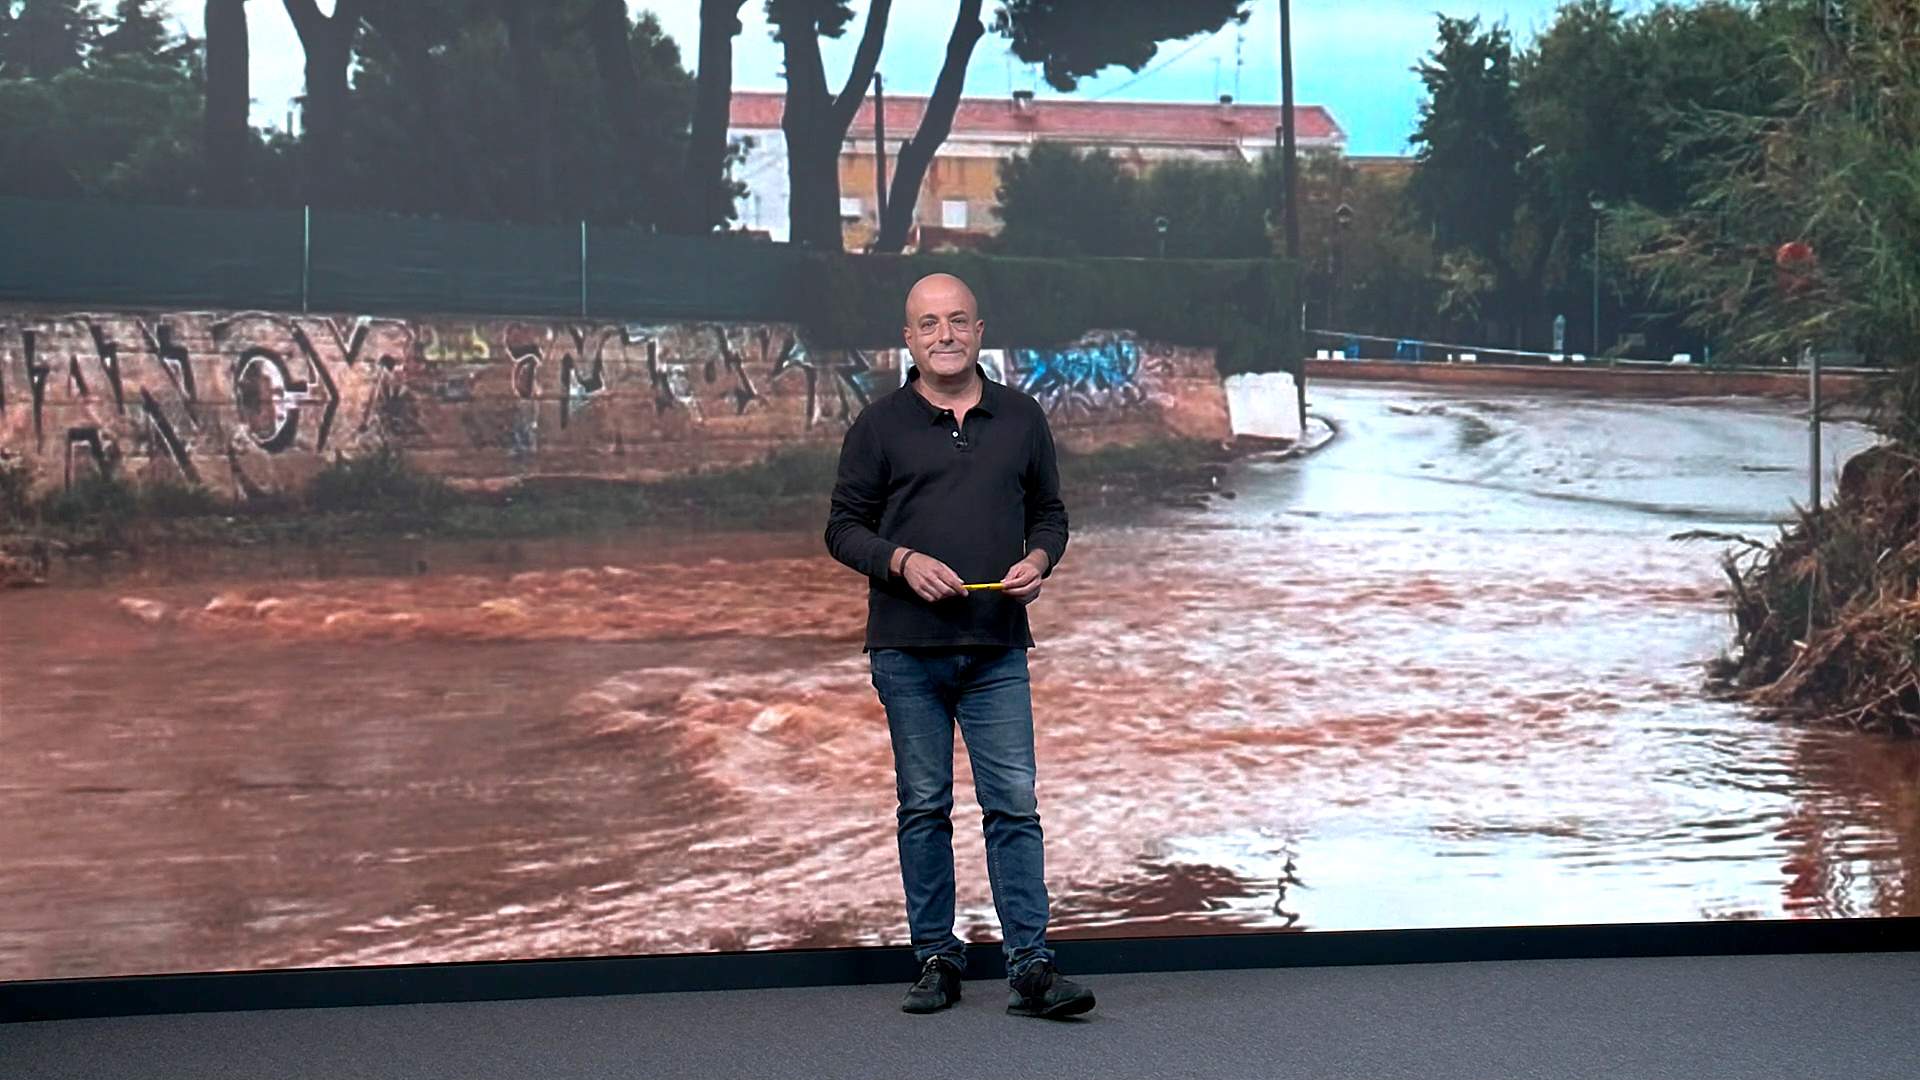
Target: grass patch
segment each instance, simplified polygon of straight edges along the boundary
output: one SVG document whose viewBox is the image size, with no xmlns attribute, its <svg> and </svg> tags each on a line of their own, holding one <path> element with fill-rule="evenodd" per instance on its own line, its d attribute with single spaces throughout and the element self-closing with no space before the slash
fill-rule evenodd
<svg viewBox="0 0 1920 1080">
<path fill-rule="evenodd" d="M 240 546 L 307 544 L 402 535 L 474 539 L 515 539 L 598 534 L 653 527 L 724 531 L 822 527 L 837 469 L 838 446 L 812 445 L 783 450 L 760 463 L 645 482 L 580 479 L 531 481 L 498 493 L 465 493 L 436 476 L 419 471 L 401 451 L 386 451 L 328 464 L 299 495 L 230 503 L 201 488 L 163 482 L 135 489 L 117 476 L 90 477 L 32 504 L 4 530 L 30 532 L 86 553 L 185 543 Z M 1059 455 L 1061 481 L 1071 511 L 1077 506 L 1163 500 L 1173 489 L 1204 486 L 1223 455 L 1218 445 L 1201 441 L 1168 441 Z"/>
<path fill-rule="evenodd" d="M 402 451 L 385 445 L 373 453 L 355 458 L 338 457 L 312 478 L 304 494 L 307 506 L 318 513 L 379 511 L 428 514 L 453 504 L 459 497 L 443 479 L 414 469 Z"/>
</svg>

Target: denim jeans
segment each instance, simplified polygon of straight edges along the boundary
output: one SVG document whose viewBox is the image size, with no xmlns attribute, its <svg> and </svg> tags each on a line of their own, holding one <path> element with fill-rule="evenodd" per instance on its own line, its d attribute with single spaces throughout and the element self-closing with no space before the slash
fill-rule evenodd
<svg viewBox="0 0 1920 1080">
<path fill-rule="evenodd" d="M 964 945 L 955 935 L 955 875 L 952 842 L 953 734 L 956 722 L 967 746 L 980 806 L 992 895 L 1001 926 L 1009 976 L 1053 954 L 1044 941 L 1049 911 L 1043 868 L 1043 841 L 1035 791 L 1036 769 L 1027 651 L 1016 648 L 966 648 L 934 650 L 875 649 L 871 655 L 872 682 L 887 713 L 894 755 L 898 795 L 897 836 L 911 939 L 919 963 L 940 955 L 964 969 Z"/>
</svg>

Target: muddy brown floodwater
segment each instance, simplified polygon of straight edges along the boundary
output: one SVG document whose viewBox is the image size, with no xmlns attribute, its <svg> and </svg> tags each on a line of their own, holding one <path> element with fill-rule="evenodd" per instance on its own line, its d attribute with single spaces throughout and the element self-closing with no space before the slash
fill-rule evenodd
<svg viewBox="0 0 1920 1080">
<path fill-rule="evenodd" d="M 1236 463 L 1204 509 L 1147 509 L 1084 523 L 1033 616 L 1041 795 L 1058 936 L 1920 914 L 1920 750 L 1910 743 L 1767 723 L 1701 693 L 1702 667 L 1729 634 L 1714 548 L 1668 540 L 1686 528 L 1767 533 L 1805 488 L 1800 419 L 1778 406 L 1721 403 L 1627 404 L 1517 394 L 1472 399 L 1393 387 L 1319 385 L 1314 406 L 1342 428 L 1335 445 L 1308 461 Z M 859 651 L 862 582 L 826 559 L 809 533 L 426 546 L 230 565 L 147 565 L 0 599 L 0 980 L 199 970 L 898 943 L 905 935 L 892 833 L 889 742 Z M 980 940 L 995 934 L 971 791 L 962 781 L 957 811 L 963 931 Z M 1828 430 L 1835 459 L 1868 443 L 1863 431 Z"/>
</svg>

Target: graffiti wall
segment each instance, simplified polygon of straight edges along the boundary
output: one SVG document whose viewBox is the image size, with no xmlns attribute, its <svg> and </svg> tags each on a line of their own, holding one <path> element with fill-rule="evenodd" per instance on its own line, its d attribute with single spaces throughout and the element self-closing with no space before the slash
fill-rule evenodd
<svg viewBox="0 0 1920 1080">
<path fill-rule="evenodd" d="M 899 383 L 904 350 L 810 350 L 796 327 L 772 324 L 633 324 L 547 320 L 427 318 L 405 319 L 258 312 L 50 313 L 0 310 L 0 450 L 33 462 L 41 486 L 68 484 L 92 471 L 113 470 L 142 483 L 159 480 L 203 486 L 240 499 L 295 487 L 330 460 L 397 444 L 421 467 L 476 486 L 534 475 L 641 479 L 750 462 L 786 445 L 836 441 L 863 406 Z M 1141 343 L 1122 333 L 1105 333 L 1063 350 L 1010 349 L 995 357 L 995 372 L 1045 403 L 1063 445 L 1080 447 L 1164 437 L 1226 438 L 1226 403 L 1209 352 Z"/>
</svg>

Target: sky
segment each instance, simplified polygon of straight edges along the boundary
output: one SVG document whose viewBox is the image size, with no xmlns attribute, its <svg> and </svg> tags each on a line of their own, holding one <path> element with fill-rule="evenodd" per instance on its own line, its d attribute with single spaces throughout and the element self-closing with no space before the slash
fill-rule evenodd
<svg viewBox="0 0 1920 1080">
<path fill-rule="evenodd" d="M 1559 0 L 1485 0 L 1476 4 L 1447 0 L 1294 0 L 1292 7 L 1296 102 L 1326 106 L 1348 134 L 1350 155 L 1404 154 L 1416 121 L 1422 88 L 1412 68 L 1434 45 L 1435 12 L 1505 22 L 1523 44 L 1549 23 Z M 1252 16 L 1243 29 L 1231 25 L 1212 35 L 1166 43 L 1139 76 L 1117 67 L 1084 82 L 1072 96 L 1122 100 L 1211 102 L 1222 92 L 1248 103 L 1279 102 L 1278 0 L 1249 0 Z M 895 0 L 879 70 L 889 91 L 926 94 L 937 77 L 957 0 Z M 283 5 L 272 0 L 248 3 L 254 120 L 259 125 L 285 126 L 293 97 L 301 92 L 303 55 Z M 1002 96 L 1017 88 L 1034 89 L 1039 100 L 1061 96 L 1044 84 L 1032 68 L 1013 59 L 1003 38 L 990 34 L 977 45 L 965 83 L 968 95 Z M 782 90 L 780 47 L 770 39 L 761 0 L 748 0 L 742 11 L 745 30 L 735 41 L 735 87 Z M 633 12 L 652 11 L 682 49 L 682 64 L 691 71 L 697 62 L 699 0 L 629 0 Z M 837 87 L 849 68 L 868 0 L 854 0 L 855 20 L 842 40 L 823 42 L 827 68 Z M 204 5 L 196 0 L 165 0 L 182 30 L 200 37 Z M 321 9 L 331 11 L 333 0 L 320 0 Z"/>
</svg>

